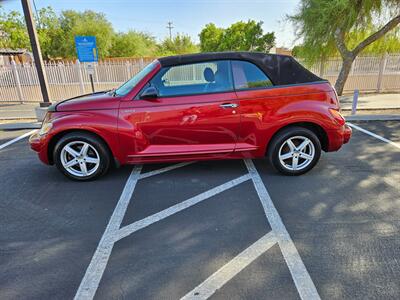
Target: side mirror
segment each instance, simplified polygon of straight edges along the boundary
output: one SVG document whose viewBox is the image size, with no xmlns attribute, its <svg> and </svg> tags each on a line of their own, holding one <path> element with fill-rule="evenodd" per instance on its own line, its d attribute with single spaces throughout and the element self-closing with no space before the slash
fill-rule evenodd
<svg viewBox="0 0 400 300">
<path fill-rule="evenodd" d="M 156 99 L 158 96 L 158 92 L 156 88 L 152 86 L 148 86 L 150 87 L 145 88 L 141 94 L 140 95 L 140 99 L 147 100 Z"/>
</svg>

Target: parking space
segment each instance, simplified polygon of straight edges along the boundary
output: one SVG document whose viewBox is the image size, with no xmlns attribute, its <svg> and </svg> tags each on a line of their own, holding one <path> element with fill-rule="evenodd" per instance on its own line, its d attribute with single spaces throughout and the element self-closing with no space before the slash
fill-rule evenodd
<svg viewBox="0 0 400 300">
<path fill-rule="evenodd" d="M 96 247 L 127 178 L 130 168 L 123 168 L 99 181 L 82 184 L 66 180 L 56 169 L 44 166 L 37 159 L 35 154 L 28 147 L 26 138 L 0 150 L 0 200 L 0 270 L 0 298 L 5 299 L 29 298 L 33 299 L 54 298 L 58 299 L 72 298 Z M 8 141 L 20 135 L 24 132 L 1 132 Z"/>
<path fill-rule="evenodd" d="M 399 149 L 355 129 L 351 143 L 345 146 L 341 151 L 324 155 L 316 169 L 308 175 L 295 178 L 283 178 L 269 172 L 267 166 L 258 163 L 257 166 L 264 181 L 291 236 L 320 294 L 323 299 L 364 298 L 394 299 L 400 296 L 399 278 L 400 272 L 398 257 L 400 246 L 399 232 L 400 202 L 400 153 Z M 382 123 L 368 122 L 359 122 L 355 125 L 373 132 L 378 132 L 387 138 L 392 137 L 391 132 L 400 131 L 400 124 L 389 123 L 387 131 Z"/>
<path fill-rule="evenodd" d="M 355 124 L 361 126 L 361 127 L 370 131 L 380 136 L 390 140 L 394 142 L 400 142 L 400 138 L 399 121 L 372 121 L 368 122 L 364 121 L 366 122 L 352 122 Z"/>
<path fill-rule="evenodd" d="M 0 140 L 0 150 L 5 148 L 14 143 L 27 137 L 32 133 L 35 132 L 32 130 L 4 130 L 6 131 L 1 131 Z M 10 151 L 9 147 L 7 150 Z"/>
<path fill-rule="evenodd" d="M 0 269 L 0 291 L 4 299 L 24 298 L 129 299 L 206 299 L 284 299 L 400 298 L 399 236 L 400 224 L 400 148 L 355 129 L 352 140 L 337 153 L 324 153 L 315 169 L 301 177 L 284 177 L 273 172 L 265 160 L 212 161 L 161 165 L 129 166 L 114 170 L 99 180 L 86 183 L 72 182 L 63 177 L 55 168 L 43 166 L 29 149 L 25 138 L 0 149 Z M 400 122 L 352 122 L 357 126 L 396 143 L 400 142 Z M 29 131 L 0 131 L 0 146 Z"/>
</svg>

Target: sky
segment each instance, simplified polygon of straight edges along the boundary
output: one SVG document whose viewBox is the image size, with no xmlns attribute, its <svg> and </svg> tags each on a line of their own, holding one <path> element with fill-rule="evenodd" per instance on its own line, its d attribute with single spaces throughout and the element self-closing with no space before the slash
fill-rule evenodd
<svg viewBox="0 0 400 300">
<path fill-rule="evenodd" d="M 67 9 L 83 11 L 88 9 L 104 13 L 116 31 L 126 31 L 130 29 L 147 32 L 155 36 L 157 40 L 161 40 L 168 36 L 167 21 L 173 22 L 172 33 L 188 34 L 197 44 L 199 40 L 198 35 L 205 24 L 212 22 L 219 27 L 227 27 L 234 22 L 252 20 L 263 21 L 264 32 L 275 31 L 276 45 L 290 48 L 297 43 L 294 34 L 294 28 L 289 22 L 285 21 L 285 15 L 294 13 L 298 7 L 300 0 L 216 0 L 177 0 L 173 1 L 151 0 L 144 1 L 128 0 L 60 0 L 56 1 L 44 0 L 34 0 L 37 9 L 50 6 L 58 13 Z M 6 11 L 15 10 L 22 12 L 20 0 L 0 1 L 2 6 Z"/>
</svg>

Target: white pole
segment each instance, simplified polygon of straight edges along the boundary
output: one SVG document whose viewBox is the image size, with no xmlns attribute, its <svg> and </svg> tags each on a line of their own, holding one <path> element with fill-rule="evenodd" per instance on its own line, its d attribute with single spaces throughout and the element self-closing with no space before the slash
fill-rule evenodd
<svg viewBox="0 0 400 300">
<path fill-rule="evenodd" d="M 21 104 L 25 103 L 24 102 L 24 99 L 21 86 L 20 80 L 18 72 L 15 61 L 13 59 L 11 62 L 11 66 L 13 74 L 15 81 L 16 86 L 19 99 Z"/>
<path fill-rule="evenodd" d="M 382 83 L 383 77 L 385 70 L 387 62 L 388 55 L 389 54 L 385 53 L 381 60 L 379 68 L 379 71 L 377 83 L 377 93 L 380 93 L 382 89 Z"/>
<path fill-rule="evenodd" d="M 83 78 L 81 70 L 81 66 L 79 60 L 77 60 L 76 63 L 76 67 L 79 80 L 80 88 L 80 90 L 81 94 L 85 94 L 85 89 L 84 85 Z"/>
<path fill-rule="evenodd" d="M 98 63 L 94 63 L 94 71 L 95 75 L 96 83 L 99 84 L 98 67 Z"/>
<path fill-rule="evenodd" d="M 126 80 L 129 80 L 130 76 L 131 78 L 130 71 L 130 65 L 129 61 L 126 61 L 125 65 L 126 73 Z"/>
<path fill-rule="evenodd" d="M 319 76 L 322 78 L 324 75 L 324 64 L 325 62 L 323 58 L 322 57 L 320 61 Z"/>
<path fill-rule="evenodd" d="M 354 92 L 352 106 L 352 110 L 351 115 L 355 115 L 356 114 L 358 99 L 359 94 L 359 90 L 358 89 L 354 90 Z"/>
</svg>

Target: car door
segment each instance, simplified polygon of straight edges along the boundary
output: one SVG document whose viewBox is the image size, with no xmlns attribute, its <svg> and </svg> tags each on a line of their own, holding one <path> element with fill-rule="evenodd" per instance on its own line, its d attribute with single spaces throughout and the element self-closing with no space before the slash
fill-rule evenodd
<svg viewBox="0 0 400 300">
<path fill-rule="evenodd" d="M 285 97 L 280 97 L 279 92 L 273 85 L 272 81 L 269 78 L 260 68 L 251 62 L 239 60 L 232 60 L 231 66 L 234 79 L 234 85 L 240 107 L 241 121 L 241 129 L 235 152 L 239 152 L 248 150 L 255 151 L 261 156 L 265 155 L 265 145 L 270 136 L 274 132 L 273 128 L 279 125 L 276 119 L 276 112 L 282 105 L 285 101 Z"/>
<path fill-rule="evenodd" d="M 217 156 L 229 154 L 235 149 L 240 127 L 240 115 L 237 110 L 238 102 L 233 86 L 233 80 L 229 61 L 211 61 L 199 63 L 182 65 L 162 68 L 149 82 L 129 105 L 131 110 L 125 105 L 120 111 L 120 117 L 131 124 L 132 147 L 128 158 L 135 161 L 139 158 L 142 160 L 158 158 L 162 156 L 175 158 L 180 156 L 184 157 L 202 155 L 209 155 Z M 149 87 L 156 88 L 157 96 L 144 99 L 140 95 Z"/>
</svg>

